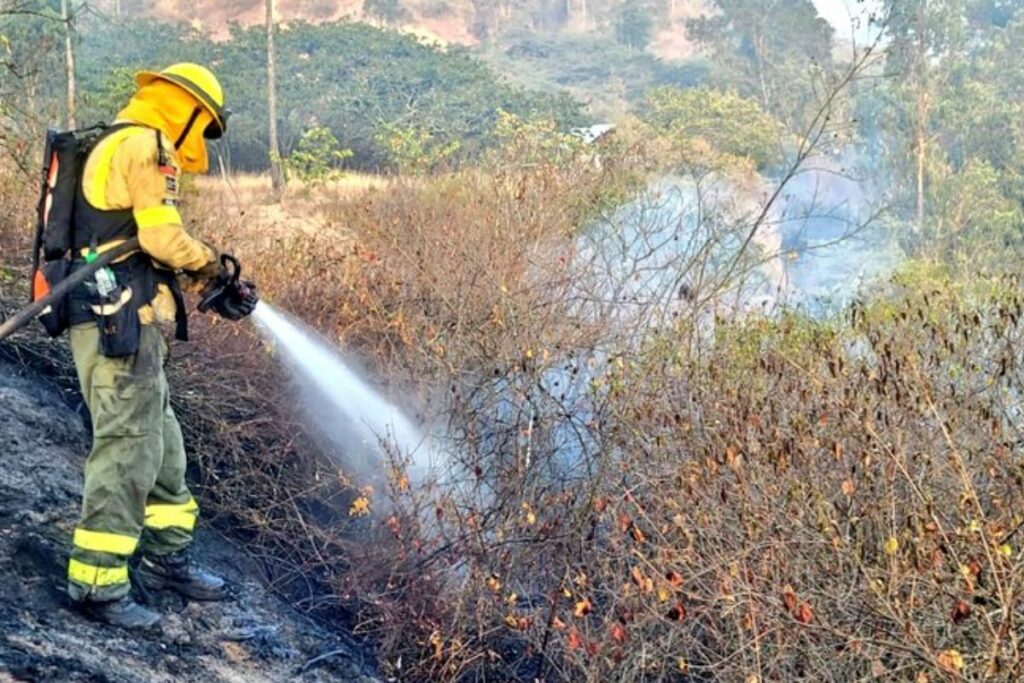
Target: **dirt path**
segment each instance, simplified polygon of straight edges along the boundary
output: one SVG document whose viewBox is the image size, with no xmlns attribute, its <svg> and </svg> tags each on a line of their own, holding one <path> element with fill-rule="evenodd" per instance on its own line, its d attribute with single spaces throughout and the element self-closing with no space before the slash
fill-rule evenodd
<svg viewBox="0 0 1024 683">
<path fill-rule="evenodd" d="M 196 550 L 200 559 L 230 580 L 236 599 L 220 604 L 187 603 L 173 596 L 151 596 L 151 604 L 165 615 L 161 632 L 139 636 L 91 622 L 70 607 L 63 591 L 65 564 L 81 491 L 81 466 L 88 447 L 88 435 L 79 416 L 65 404 L 58 390 L 42 379 L 0 359 L 0 628 L 0 681 L 97 682 L 123 683 L 187 681 L 245 683 L 288 681 L 371 683 L 375 681 L 357 649 L 340 641 L 260 588 L 257 569 L 233 543 L 206 528 L 200 531 Z M 309 665 L 310 661 L 327 652 L 333 653 Z"/>
</svg>

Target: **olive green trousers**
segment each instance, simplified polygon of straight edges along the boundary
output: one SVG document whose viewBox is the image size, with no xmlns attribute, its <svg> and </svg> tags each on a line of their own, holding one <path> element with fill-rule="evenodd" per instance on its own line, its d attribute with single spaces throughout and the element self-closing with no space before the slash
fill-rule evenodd
<svg viewBox="0 0 1024 683">
<path fill-rule="evenodd" d="M 139 350 L 132 358 L 106 358 L 99 353 L 99 331 L 96 324 L 81 324 L 70 329 L 70 343 L 83 396 L 91 414 L 94 443 L 85 464 L 82 514 L 73 538 L 73 548 L 68 568 L 69 595 L 74 600 L 106 601 L 121 598 L 129 592 L 128 561 L 140 544 L 146 553 L 160 555 L 180 550 L 189 544 L 199 510 L 185 483 L 186 459 L 180 427 L 170 405 L 168 385 L 163 368 L 168 350 L 160 330 L 154 325 L 143 325 Z"/>
</svg>

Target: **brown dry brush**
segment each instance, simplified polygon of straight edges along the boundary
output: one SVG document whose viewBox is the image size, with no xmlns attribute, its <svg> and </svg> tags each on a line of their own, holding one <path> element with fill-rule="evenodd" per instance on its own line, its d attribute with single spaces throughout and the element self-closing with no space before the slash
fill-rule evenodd
<svg viewBox="0 0 1024 683">
<path fill-rule="evenodd" d="M 621 469 L 592 518 L 606 530 L 605 542 L 592 545 L 586 555 L 591 601 L 605 608 L 583 628 L 562 617 L 583 636 L 583 648 L 565 640 L 579 677 L 631 680 L 662 677 L 673 667 L 706 678 L 736 680 L 748 672 L 767 680 L 849 680 L 873 675 L 908 680 L 979 679 L 1018 680 L 1022 663 L 1016 617 L 1020 576 L 1020 483 L 1016 376 L 1022 299 L 1017 281 L 1000 281 L 989 292 L 910 292 L 870 308 L 854 308 L 851 320 L 824 327 L 795 317 L 724 326 L 712 351 L 701 360 L 677 357 L 670 338 L 625 368 L 613 409 L 620 425 L 613 458 Z M 645 652 L 617 645 L 626 636 Z"/>
<path fill-rule="evenodd" d="M 381 545 L 357 560 L 362 594 L 374 597 L 372 626 L 388 633 L 385 652 L 415 678 L 438 680 L 530 679 L 567 680 L 850 680 L 871 677 L 905 680 L 1019 680 L 1021 663 L 1017 618 L 1021 574 L 1018 444 L 1019 318 L 1024 301 L 1016 280 L 997 280 L 989 287 L 899 292 L 881 304 L 853 309 L 849 319 L 823 325 L 794 317 L 719 324 L 716 343 L 698 359 L 679 352 L 675 334 L 664 336 L 608 372 L 593 426 L 601 447 L 573 481 L 511 461 L 493 473 L 474 473 L 478 486 L 508 485 L 482 497 L 451 488 L 425 494 L 436 506 L 437 523 L 424 525 L 421 514 L 392 515 L 385 522 L 400 550 Z M 491 459 L 502 454 L 492 446 L 477 449 Z"/>
<path fill-rule="evenodd" d="M 293 408 L 287 379 L 250 329 L 215 321 L 196 323 L 197 344 L 176 347 L 172 367 L 175 403 L 198 463 L 205 510 L 262 559 L 270 585 L 307 607 L 343 615 L 378 645 L 382 666 L 402 680 L 852 680 L 871 676 L 899 680 L 1019 680 L 1018 595 L 1021 577 L 1019 402 L 1022 297 L 1015 279 L 980 278 L 969 287 L 951 283 L 900 286 L 832 322 L 812 322 L 797 316 L 729 322 L 685 315 L 635 349 L 574 309 L 573 235 L 588 213 L 574 197 L 620 192 L 631 177 L 546 167 L 502 175 L 464 174 L 342 200 L 334 205 L 324 232 L 280 237 L 269 251 L 240 243 L 239 254 L 270 299 L 357 353 L 424 422 L 441 425 L 454 484 L 411 486 L 400 453 L 392 453 L 367 517 L 349 514 L 362 482 L 352 481 L 342 453 L 326 452 Z M 207 220 L 194 228 L 222 244 L 243 236 L 244 223 Z M 714 342 L 696 345 L 680 341 L 706 338 L 710 324 Z"/>
</svg>

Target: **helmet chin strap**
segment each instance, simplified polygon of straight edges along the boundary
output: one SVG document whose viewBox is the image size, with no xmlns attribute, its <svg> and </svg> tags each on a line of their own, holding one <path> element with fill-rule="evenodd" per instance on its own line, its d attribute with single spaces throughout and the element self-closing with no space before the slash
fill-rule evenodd
<svg viewBox="0 0 1024 683">
<path fill-rule="evenodd" d="M 175 150 L 179 150 L 184 143 L 195 124 L 202 111 L 201 109 L 197 107 L 193 111 L 190 118 L 182 132 L 174 143 Z"/>
</svg>

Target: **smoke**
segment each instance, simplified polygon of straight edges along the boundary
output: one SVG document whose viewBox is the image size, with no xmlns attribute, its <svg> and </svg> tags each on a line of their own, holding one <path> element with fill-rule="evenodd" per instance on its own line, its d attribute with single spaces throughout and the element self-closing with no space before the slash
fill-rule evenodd
<svg viewBox="0 0 1024 683">
<path fill-rule="evenodd" d="M 641 330 L 647 321 L 678 311 L 685 314 L 689 300 L 699 300 L 703 291 L 718 291 L 714 304 L 718 313 L 727 316 L 751 311 L 772 312 L 782 307 L 798 308 L 815 315 L 827 315 L 847 305 L 865 285 L 884 279 L 906 258 L 893 237 L 878 223 L 883 193 L 873 179 L 858 177 L 864 162 L 858 149 L 852 147 L 814 157 L 785 185 L 784 192 L 752 236 L 750 260 L 756 267 L 726 281 L 730 264 L 779 180 L 766 177 L 740 183 L 720 176 L 698 182 L 688 177 L 666 176 L 652 183 L 640 196 L 608 216 L 594 221 L 578 238 L 578 259 L 583 269 L 577 283 L 581 299 L 592 303 L 587 317 L 604 321 L 607 325 Z"/>
<path fill-rule="evenodd" d="M 262 335 L 273 343 L 275 352 L 292 374 L 294 387 L 302 409 L 325 442 L 326 450 L 334 460 L 364 477 L 375 478 L 380 475 L 383 458 L 389 451 L 409 461 L 408 476 L 412 482 L 421 482 L 435 469 L 437 457 L 427 439 L 398 407 L 371 388 L 370 384 L 357 373 L 337 349 L 315 332 L 265 302 L 260 302 L 252 316 Z"/>
<path fill-rule="evenodd" d="M 779 303 L 801 307 L 818 314 L 834 311 L 848 304 L 864 285 L 884 279 L 901 264 L 906 257 L 891 235 L 878 222 L 883 202 L 874 181 L 862 177 L 859 169 L 864 163 L 857 148 L 850 147 L 808 160 L 807 165 L 788 183 L 777 211 L 767 228 L 777 233 L 781 243 L 779 258 L 785 269 L 790 296 Z"/>
</svg>

